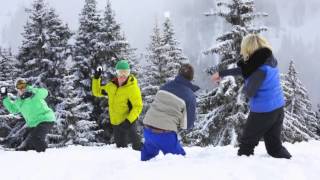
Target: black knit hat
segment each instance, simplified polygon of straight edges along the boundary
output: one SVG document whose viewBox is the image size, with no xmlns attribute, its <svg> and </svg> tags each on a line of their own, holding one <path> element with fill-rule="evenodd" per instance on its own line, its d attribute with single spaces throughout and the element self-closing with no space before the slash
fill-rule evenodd
<svg viewBox="0 0 320 180">
<path fill-rule="evenodd" d="M 185 78 L 190 81 L 192 81 L 194 77 L 194 70 L 191 64 L 182 64 L 179 70 L 179 75 L 183 76 Z"/>
</svg>

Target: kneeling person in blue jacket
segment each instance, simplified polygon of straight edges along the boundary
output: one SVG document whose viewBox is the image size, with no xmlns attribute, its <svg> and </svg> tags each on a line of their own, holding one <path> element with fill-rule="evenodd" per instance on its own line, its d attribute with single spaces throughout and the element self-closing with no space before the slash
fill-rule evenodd
<svg viewBox="0 0 320 180">
<path fill-rule="evenodd" d="M 185 64 L 181 66 L 178 74 L 173 81 L 171 81 L 162 86 L 155 96 L 154 100 L 146 114 L 146 115 L 143 121 L 144 127 L 144 135 L 145 141 L 141 153 L 141 160 L 146 161 L 151 159 L 158 155 L 160 150 L 165 154 L 169 153 L 182 155 L 186 154 L 178 140 L 177 135 L 178 129 L 192 129 L 196 116 L 196 98 L 194 94 L 199 88 L 191 83 L 193 79 L 194 73 L 193 67 L 189 64 Z"/>
</svg>

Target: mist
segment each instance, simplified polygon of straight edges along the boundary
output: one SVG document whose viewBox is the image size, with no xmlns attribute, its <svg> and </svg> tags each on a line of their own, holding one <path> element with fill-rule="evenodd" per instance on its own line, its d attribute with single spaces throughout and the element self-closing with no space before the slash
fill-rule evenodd
<svg viewBox="0 0 320 180">
<path fill-rule="evenodd" d="M 144 53 L 150 41 L 150 36 L 156 19 L 159 23 L 163 22 L 165 12 L 169 12 L 175 29 L 177 39 L 181 42 L 181 46 L 184 52 L 195 66 L 197 71 L 196 82 L 203 88 L 212 88 L 209 78 L 204 72 L 206 67 L 217 62 L 216 56 L 205 56 L 200 52 L 216 44 L 215 38 L 222 33 L 226 28 L 224 22 L 219 17 L 205 17 L 203 13 L 215 7 L 215 0 L 159 0 L 155 1 L 145 0 L 111 0 L 113 9 L 115 10 L 117 20 L 122 25 L 122 29 L 126 36 L 132 47 L 137 48 L 137 55 Z M 282 73 L 286 73 L 290 59 L 294 61 L 301 80 L 308 90 L 309 94 L 314 106 L 320 102 L 320 63 L 317 56 L 320 51 L 320 46 L 316 45 L 320 37 L 318 31 L 320 24 L 320 0 L 291 0 L 289 4 L 287 0 L 256 0 L 257 11 L 269 14 L 268 17 L 255 22 L 257 26 L 264 25 L 269 28 L 268 32 L 263 33 L 271 43 L 275 54 L 279 62 L 280 69 Z M 16 53 L 22 41 L 21 33 L 24 25 L 27 19 L 24 9 L 30 6 L 32 0 L 14 0 L 8 1 L 2 0 L 2 9 L 0 15 L 0 46 L 5 47 L 11 47 Z M 78 26 L 78 16 L 83 6 L 84 0 L 46 0 L 50 5 L 55 8 L 60 16 L 68 25 L 75 32 Z M 106 4 L 106 0 L 98 0 L 98 10 L 103 11 Z"/>
</svg>

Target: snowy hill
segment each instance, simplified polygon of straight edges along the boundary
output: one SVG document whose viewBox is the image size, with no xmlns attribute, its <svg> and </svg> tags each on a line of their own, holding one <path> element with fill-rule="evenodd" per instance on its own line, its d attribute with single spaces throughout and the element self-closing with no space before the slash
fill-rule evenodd
<svg viewBox="0 0 320 180">
<path fill-rule="evenodd" d="M 320 157 L 320 141 L 312 141 L 296 144 L 285 144 L 293 156 L 292 160 L 278 159 L 274 159 L 267 155 L 263 143 L 260 143 L 256 150 L 255 156 L 249 157 L 239 157 L 236 155 L 237 149 L 231 146 L 221 147 L 208 147 L 206 148 L 194 147 L 185 148 L 187 155 L 186 157 L 170 155 L 165 156 L 161 155 L 150 161 L 146 162 L 141 162 L 139 152 L 128 149 L 117 149 L 114 145 L 99 147 L 92 147 L 72 146 L 67 148 L 57 149 L 49 149 L 44 153 L 37 153 L 32 151 L 26 152 L 17 152 L 0 150 L 0 179 L 5 180 L 94 180 L 145 180 L 149 179 L 156 180 L 164 179 L 201 180 L 205 179 L 212 180 L 216 179 L 223 180 L 237 180 L 241 179 L 252 180 L 314 180 L 319 179 Z"/>
</svg>

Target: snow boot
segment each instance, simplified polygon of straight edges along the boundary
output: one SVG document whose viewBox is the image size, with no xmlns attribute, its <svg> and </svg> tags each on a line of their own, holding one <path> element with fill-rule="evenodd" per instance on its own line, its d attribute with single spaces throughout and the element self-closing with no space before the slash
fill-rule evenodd
<svg viewBox="0 0 320 180">
<path fill-rule="evenodd" d="M 271 153 L 270 151 L 269 155 L 275 158 L 280 158 L 291 159 L 292 156 L 291 155 L 285 147 L 281 147 L 281 148 L 278 152 L 274 153 Z"/>
</svg>

